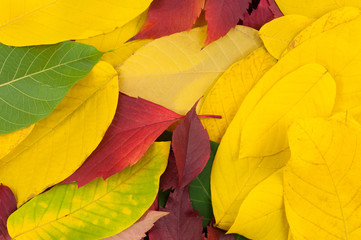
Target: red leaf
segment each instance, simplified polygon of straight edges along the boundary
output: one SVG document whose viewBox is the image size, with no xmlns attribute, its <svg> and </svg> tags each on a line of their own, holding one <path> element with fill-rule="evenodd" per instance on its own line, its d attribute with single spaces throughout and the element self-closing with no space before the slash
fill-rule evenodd
<svg viewBox="0 0 361 240">
<path fill-rule="evenodd" d="M 206 45 L 214 41 L 227 34 L 227 33 L 231 28 L 235 27 L 239 20 L 243 20 L 244 16 L 247 12 L 247 10 L 252 0 L 207 0 L 205 8 L 206 12 L 206 19 L 208 23 L 207 38 L 205 43 Z"/>
<path fill-rule="evenodd" d="M 7 220 L 8 218 L 11 214 L 13 212 L 17 209 L 17 206 L 15 197 L 12 192 L 9 188 L 1 184 L 0 185 L 0 240 L 10 240 L 11 238 L 8 233 L 7 228 Z"/>
<path fill-rule="evenodd" d="M 182 188 L 184 189 L 176 190 L 171 193 L 167 202 L 166 207 L 160 210 L 168 211 L 169 215 L 166 216 L 157 221 L 154 226 L 149 233 L 149 240 L 155 240 L 163 239 L 172 240 L 184 239 L 201 240 L 202 238 L 202 218 L 198 217 L 198 212 L 193 210 L 192 205 L 189 199 L 189 195 L 188 188 Z"/>
<path fill-rule="evenodd" d="M 77 181 L 79 187 L 84 185 L 98 177 L 108 178 L 112 175 L 119 172 L 129 165 L 134 165 L 145 153 L 149 147 L 157 138 L 164 131 L 173 123 L 183 118 L 183 116 L 156 104 L 140 98 L 133 98 L 120 93 L 117 110 L 114 118 L 102 141 L 98 147 L 90 156 L 82 166 L 72 175 L 62 182 L 67 183 Z"/>
<path fill-rule="evenodd" d="M 231 234 L 225 234 L 225 232 L 217 228 L 214 228 L 213 226 L 214 222 L 213 220 L 209 226 L 207 226 L 207 240 L 235 240 L 235 237 Z"/>
<path fill-rule="evenodd" d="M 178 125 L 174 131 L 172 139 L 172 146 L 175 157 L 177 167 L 178 171 L 178 186 L 182 188 L 188 185 L 195 177 L 199 175 L 207 163 L 210 156 L 211 149 L 210 148 L 210 142 L 209 137 L 207 132 L 204 128 L 196 113 L 196 104 L 187 114 L 183 121 L 180 123 Z"/>
<path fill-rule="evenodd" d="M 275 0 L 267 0 L 269 7 L 273 14 L 275 18 L 277 18 L 283 16 L 283 14 L 276 3 Z"/>
<path fill-rule="evenodd" d="M 178 174 L 176 162 L 175 157 L 173 151 L 171 151 L 169 156 L 168 163 L 167 167 L 165 171 L 162 175 L 160 181 L 160 189 L 166 190 L 171 188 L 174 189 L 176 188 L 178 181 Z"/>
<path fill-rule="evenodd" d="M 274 6 L 273 4 L 271 8 L 270 2 L 273 0 L 260 0 L 260 2 L 258 6 L 255 10 L 253 10 L 251 14 L 246 14 L 243 21 L 243 25 L 251 27 L 256 29 L 260 29 L 263 25 L 277 17 L 279 17 L 280 11 L 278 14 L 277 9 L 278 9 L 277 5 L 273 2 Z"/>
<path fill-rule="evenodd" d="M 204 6 L 204 0 L 154 0 L 150 6 L 148 13 L 148 17 L 145 24 L 139 33 L 134 37 L 138 39 L 151 38 L 157 38 L 179 32 L 183 31 L 190 30 L 195 22 L 199 16 Z"/>
</svg>

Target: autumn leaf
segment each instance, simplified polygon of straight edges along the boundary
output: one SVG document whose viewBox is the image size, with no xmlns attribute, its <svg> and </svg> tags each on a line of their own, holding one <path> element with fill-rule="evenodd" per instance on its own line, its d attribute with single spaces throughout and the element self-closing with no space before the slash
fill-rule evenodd
<svg viewBox="0 0 361 240">
<path fill-rule="evenodd" d="M 260 0 L 260 1 L 256 9 L 253 10 L 250 14 L 246 13 L 243 20 L 243 25 L 251 27 L 256 29 L 260 29 L 263 25 L 272 20 L 276 17 L 270 6 L 269 0 Z"/>
<path fill-rule="evenodd" d="M 36 197 L 24 205 L 11 215 L 8 220 L 9 235 L 18 240 L 25 239 L 59 239 L 63 238 L 82 239 L 97 239 L 111 236 L 129 227 L 140 218 L 153 202 L 158 190 L 159 182 L 159 178 L 165 168 L 170 146 L 170 142 L 154 143 L 141 160 L 136 165 L 127 168 L 120 173 L 114 175 L 105 181 L 100 178 L 95 180 L 83 187 L 78 188 L 75 183 L 58 185 L 46 192 Z M 43 214 L 34 214 L 41 212 Z"/>
<path fill-rule="evenodd" d="M 0 147 L 1 145 L 0 152 L 0 159 L 7 155 L 9 153 L 18 145 L 30 134 L 34 127 L 34 125 L 31 125 L 27 127 L 7 134 L 1 134 L 0 137 Z"/>
<path fill-rule="evenodd" d="M 97 146 L 100 142 L 114 115 L 118 98 L 118 82 L 116 72 L 110 64 L 100 61 L 93 69 L 89 75 L 74 85 L 65 97 L 56 108 L 53 113 L 36 124 L 33 130 L 26 139 L 13 149 L 10 153 L 0 160 L 0 181 L 10 187 L 14 193 L 19 205 L 53 185 L 63 180 L 74 172 L 85 160 Z"/>
<path fill-rule="evenodd" d="M 204 6 L 205 0 L 154 0 L 149 7 L 148 16 L 147 20 L 141 31 L 136 35 L 136 39 L 154 38 L 158 38 L 179 32 L 186 31 L 190 30 L 196 21 L 200 14 Z"/>
<path fill-rule="evenodd" d="M 232 30 L 223 38 L 203 48 L 203 43 L 206 37 L 206 28 L 197 28 L 187 32 L 183 32 L 160 38 L 151 42 L 139 49 L 120 66 L 117 70 L 119 74 L 119 83 L 120 91 L 130 96 L 143 98 L 163 106 L 180 114 L 186 114 L 193 105 L 222 73 L 234 62 L 246 56 L 261 45 L 257 31 L 246 27 L 238 26 Z M 242 41 L 242 46 L 237 44 Z"/>
<path fill-rule="evenodd" d="M 213 227 L 214 221 L 213 223 L 213 220 L 211 224 L 207 226 L 207 240 L 235 240 L 235 237 L 231 234 L 227 234 L 223 231 L 217 228 Z"/>
<path fill-rule="evenodd" d="M 85 77 L 99 60 L 102 54 L 93 47 L 68 41 L 59 44 L 47 46 L 17 48 L 15 47 L 10 47 L 0 44 L 0 64 L 1 68 L 0 75 L 1 80 L 0 85 L 0 134 L 9 133 L 31 125 L 48 116 L 64 97 L 71 87 L 81 79 Z"/>
<path fill-rule="evenodd" d="M 160 189 L 164 191 L 165 191 L 169 189 L 176 189 L 178 185 L 178 179 L 179 179 L 178 175 L 178 171 L 176 162 L 175 157 L 173 151 L 171 151 L 169 156 L 168 163 L 167 167 L 165 171 L 161 177 L 160 184 Z"/>
<path fill-rule="evenodd" d="M 17 208 L 15 197 L 12 192 L 8 187 L 1 184 L 0 185 L 0 240 L 9 240 L 11 239 L 8 233 L 7 226 L 7 220 L 11 213 L 15 211 Z"/>
<path fill-rule="evenodd" d="M 298 120 L 290 127 L 289 134 L 291 153 L 291 158 L 284 171 L 285 191 L 285 204 L 287 217 L 294 239 L 304 238 L 315 239 L 357 239 L 361 238 L 360 223 L 360 200 L 360 194 L 359 190 L 361 186 L 359 179 L 361 172 L 361 149 L 359 145 L 361 138 L 361 125 L 345 113 L 341 113 L 329 119 L 321 118 Z"/>
<path fill-rule="evenodd" d="M 169 214 L 168 212 L 154 211 L 147 211 L 139 220 L 128 228 L 116 235 L 105 239 L 103 240 L 138 240 L 142 239 L 147 236 L 146 235 L 145 233 L 149 231 L 154 225 L 154 223 L 160 219 L 161 218 Z"/>
<path fill-rule="evenodd" d="M 149 147 L 157 138 L 164 131 L 173 123 L 184 117 L 171 111 L 161 106 L 140 98 L 133 98 L 120 93 L 117 109 L 112 123 L 106 133 L 102 141 L 96 150 L 91 154 L 87 160 L 77 171 L 64 181 L 64 183 L 69 183 L 74 181 L 78 182 L 79 187 L 84 185 L 98 177 L 108 178 L 112 175 L 121 171 L 128 166 L 132 166 L 142 157 Z"/>
<path fill-rule="evenodd" d="M 111 32 L 117 27 L 121 27 L 139 15 L 146 10 L 151 2 L 151 0 L 139 0 L 135 1 L 129 0 L 109 0 L 105 2 L 101 2 L 96 0 L 59 0 L 57 1 L 44 0 L 40 1 L 31 1 L 26 3 L 19 1 L 3 2 L 0 20 L 0 42 L 12 46 L 23 46 L 47 44 L 51 44 L 67 40 L 84 39 L 101 34 Z"/>
<path fill-rule="evenodd" d="M 228 31 L 236 26 L 239 20 L 243 20 L 246 13 L 252 0 L 207 0 L 205 7 L 206 12 L 205 15 L 208 25 L 207 34 L 207 38 L 204 45 L 207 45 L 212 42 L 227 34 Z"/>
<path fill-rule="evenodd" d="M 178 173 L 178 187 L 183 188 L 189 184 L 193 179 L 201 173 L 207 162 L 210 156 L 210 146 L 208 134 L 206 130 L 205 130 L 196 113 L 197 102 L 192 108 L 186 115 L 184 119 L 179 123 L 174 131 L 172 139 L 172 146 L 176 162 Z"/>
<path fill-rule="evenodd" d="M 198 217 L 198 213 L 195 211 L 193 211 L 192 205 L 189 199 L 189 195 L 187 187 L 182 189 L 178 189 L 171 193 L 168 200 L 165 208 L 160 208 L 161 211 L 166 211 L 170 213 L 168 215 L 158 220 L 150 231 L 149 234 L 149 239 L 152 240 L 165 239 L 169 240 L 188 239 L 202 239 L 202 219 Z"/>
</svg>

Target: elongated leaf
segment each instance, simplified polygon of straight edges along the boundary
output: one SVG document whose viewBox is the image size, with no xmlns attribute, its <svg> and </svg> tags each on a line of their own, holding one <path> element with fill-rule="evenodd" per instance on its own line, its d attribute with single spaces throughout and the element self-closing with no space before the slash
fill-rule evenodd
<svg viewBox="0 0 361 240">
<path fill-rule="evenodd" d="M 330 119 L 306 119 L 297 121 L 290 127 L 289 134 L 291 153 L 291 159 L 285 169 L 284 176 L 284 186 L 286 214 L 294 239 L 361 239 L 360 200 L 360 193 L 361 183 L 359 179 L 361 172 L 361 150 L 360 146 L 361 136 L 361 125 L 346 114 L 337 115 Z"/>
<path fill-rule="evenodd" d="M 283 168 L 260 183 L 250 192 L 241 205 L 235 221 L 231 228 L 229 229 L 228 233 L 238 233 L 250 239 L 275 240 L 282 240 L 287 239 L 289 227 L 287 221 L 284 207 L 283 196 Z"/>
<path fill-rule="evenodd" d="M 257 31 L 246 27 L 237 26 L 236 28 L 231 30 L 225 37 L 203 48 L 203 44 L 206 37 L 206 28 L 197 28 L 190 31 L 175 34 L 157 39 L 137 50 L 134 55 L 127 59 L 118 70 L 119 74 L 120 91 L 130 96 L 143 98 L 163 106 L 180 114 L 186 114 L 193 105 L 204 93 L 218 76 L 224 72 L 228 67 L 236 61 L 246 56 L 261 45 L 261 41 L 258 37 Z M 237 44 L 242 41 L 241 45 Z"/>
<path fill-rule="evenodd" d="M 278 62 L 256 85 L 247 96 L 227 130 L 222 140 L 216 155 L 212 170 L 211 181 L 212 203 L 217 226 L 228 231 L 234 221 L 242 202 L 253 187 L 285 165 L 289 158 L 287 130 L 294 120 L 301 117 L 318 116 L 330 116 L 334 104 L 336 92 L 335 82 L 325 68 L 316 64 L 309 64 L 302 67 L 280 79 L 272 78 L 276 75 L 275 68 Z M 258 136 L 257 140 L 253 137 Z"/>
<path fill-rule="evenodd" d="M 77 171 L 64 181 L 66 183 L 77 181 L 80 187 L 98 177 L 102 177 L 105 179 L 129 166 L 133 165 L 144 155 L 147 150 L 160 134 L 166 130 L 170 125 L 183 117 L 163 107 L 140 98 L 133 98 L 120 93 L 117 110 L 112 123 L 105 135 L 101 143 L 98 147 L 81 167 Z"/>
<path fill-rule="evenodd" d="M 66 42 L 50 46 L 28 47 L 20 48 L 10 47 L 0 44 L 0 110 L 0 134 L 8 133 L 28 126 L 36 122 L 49 115 L 63 98 L 72 86 L 78 81 L 87 75 L 92 68 L 99 60 L 102 54 L 92 47 L 82 44 L 71 42 Z"/>
<path fill-rule="evenodd" d="M 78 188 L 75 183 L 58 185 L 28 202 L 9 217 L 8 222 L 8 227 L 10 236 L 17 240 L 26 239 L 52 239 L 56 240 L 64 238 L 67 239 L 97 239 L 111 236 L 129 227 L 140 218 L 153 202 L 158 191 L 159 179 L 166 166 L 166 162 L 169 152 L 170 142 L 163 142 L 154 144 L 138 164 L 128 168 L 118 174 L 114 175 L 105 181 L 100 177 L 82 188 Z"/>
<path fill-rule="evenodd" d="M 199 111 L 200 114 L 210 114 L 222 116 L 222 119 L 206 118 L 200 119 L 207 130 L 211 140 L 219 143 L 245 97 L 262 76 L 277 62 L 262 46 L 243 59 L 233 64 L 215 83 L 207 93 Z"/>
<path fill-rule="evenodd" d="M 193 209 L 198 211 L 199 215 L 203 217 L 202 224 L 204 229 L 211 221 L 213 217 L 213 212 L 211 200 L 210 182 L 210 178 L 213 161 L 218 148 L 219 143 L 211 142 L 210 147 L 211 145 L 211 152 L 210 157 L 206 165 L 201 173 L 190 183 L 188 188 L 189 190 L 190 201 L 192 202 Z"/>
<path fill-rule="evenodd" d="M 8 233 L 7 226 L 7 220 L 11 213 L 15 211 L 17 207 L 15 197 L 12 192 L 9 188 L 1 184 L 0 185 L 0 240 L 9 240 L 11 239 Z"/>
<path fill-rule="evenodd" d="M 112 66 L 105 62 L 99 62 L 94 68 L 88 76 L 83 79 L 73 87 L 51 115 L 37 123 L 30 135 L 22 142 L 9 154 L 0 160 L 0 181 L 10 187 L 13 191 L 20 205 L 33 196 L 39 194 L 47 188 L 63 180 L 70 175 L 80 166 L 96 147 L 100 142 L 112 120 L 115 112 L 118 98 L 118 85 L 116 72 Z"/>
<path fill-rule="evenodd" d="M 16 0 L 14 1 L 3 1 L 0 13 L 0 41 L 6 45 L 21 46 L 47 44 L 51 44 L 71 39 L 84 39 L 101 34 L 113 31 L 116 27 L 120 27 L 127 23 L 146 10 L 152 0 L 121 0 L 123 1 L 113 0 L 102 1 L 94 0 L 79 0 L 75 1 L 71 0 L 42 0 L 25 2 Z"/>
<path fill-rule="evenodd" d="M 34 127 L 34 125 L 30 125 L 30 126 L 23 129 L 21 129 L 11 133 L 5 134 L 0 135 L 0 147 L 1 145 L 0 152 L 0 159 L 7 155 L 9 153 L 19 144 L 30 134 Z"/>
</svg>

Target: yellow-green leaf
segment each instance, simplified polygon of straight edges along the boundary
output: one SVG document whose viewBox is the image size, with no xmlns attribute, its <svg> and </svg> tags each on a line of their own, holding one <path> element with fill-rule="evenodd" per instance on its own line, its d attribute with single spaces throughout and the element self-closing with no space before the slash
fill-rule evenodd
<svg viewBox="0 0 361 240">
<path fill-rule="evenodd" d="M 312 0 L 275 0 L 282 13 L 286 15 L 291 14 L 298 14 L 306 16 L 311 17 L 317 18 L 330 11 L 341 7 L 346 6 L 361 7 L 360 0 L 316 0 L 318 1 Z"/>
<path fill-rule="evenodd" d="M 285 213 L 283 198 L 283 170 L 280 170 L 275 173 L 260 183 L 251 191 L 243 202 L 239 210 L 236 220 L 227 233 L 236 233 L 251 239 L 274 240 L 287 240 L 289 228 Z"/>
<path fill-rule="evenodd" d="M 114 31 L 106 33 L 85 39 L 77 40 L 79 42 L 94 46 L 100 51 L 105 52 L 117 49 L 123 46 L 126 41 L 127 41 L 138 33 L 144 24 L 148 13 L 144 12 L 126 24 L 122 26 L 115 29 Z"/>
<path fill-rule="evenodd" d="M 153 144 L 141 160 L 134 165 L 125 169 L 121 172 L 112 176 L 106 180 L 99 178 L 80 188 L 78 188 L 76 183 L 58 185 L 46 192 L 38 196 L 25 204 L 11 215 L 8 220 L 8 227 L 9 233 L 14 240 L 44 240 L 79 239 L 94 240 L 114 235 L 127 228 L 137 221 L 150 206 L 153 202 L 158 192 L 160 176 L 166 168 L 170 145 L 170 142 L 159 142 Z"/>
<path fill-rule="evenodd" d="M 116 72 L 110 64 L 100 61 L 93 69 L 88 76 L 78 82 L 69 92 L 56 108 L 53 113 L 36 124 L 30 135 L 9 154 L 0 160 L 0 182 L 5 184 L 11 188 L 14 193 L 19 205 L 20 205 L 30 198 L 40 193 L 49 187 L 63 180 L 74 172 L 92 152 L 100 142 L 112 120 L 116 110 L 118 95 L 118 85 Z"/>
<path fill-rule="evenodd" d="M 16 131 L 11 133 L 5 134 L 0 135 L 0 159 L 4 157 L 6 155 L 11 152 L 12 148 L 13 149 L 19 144 L 30 134 L 34 127 L 34 125 L 31 125 L 27 127 Z"/>
<path fill-rule="evenodd" d="M 284 171 L 284 187 L 286 214 L 294 239 L 361 239 L 360 201 L 361 195 L 361 183 L 360 179 L 361 173 L 361 125 L 345 114 L 341 114 L 329 119 L 306 119 L 297 121 L 291 126 L 289 131 L 290 147 L 292 156 Z"/>
<path fill-rule="evenodd" d="M 279 68 L 275 68 L 277 64 L 267 72 L 247 95 L 222 139 L 213 164 L 211 179 L 211 187 L 213 208 L 217 226 L 228 231 L 234 221 L 242 202 L 252 188 L 284 165 L 289 157 L 287 137 L 287 129 L 294 119 L 301 117 L 314 116 L 328 116 L 331 112 L 334 104 L 336 91 L 335 83 L 325 68 L 317 64 L 310 64 L 303 66 L 278 80 Z"/>
<path fill-rule="evenodd" d="M 284 51 L 289 45 L 295 36 L 302 30 L 313 22 L 314 20 L 310 18 L 304 16 L 298 15 L 287 15 L 276 19 L 262 26 L 259 32 L 259 34 L 267 50 L 271 55 L 277 59 L 279 59 Z"/>
<path fill-rule="evenodd" d="M 12 1 L 3 1 L 0 11 L 0 42 L 7 45 L 18 46 L 47 44 L 51 44 L 71 39 L 82 39 L 113 31 L 116 27 L 120 27 L 127 23 L 143 12 L 147 9 L 152 0 L 139 0 L 135 1 L 131 0 L 109 0 L 105 1 L 91 0 L 37 0 L 25 2 L 18 0 Z"/>
<path fill-rule="evenodd" d="M 197 28 L 187 32 L 183 32 L 160 38 L 155 40 L 138 50 L 134 55 L 127 59 L 119 69 L 119 83 L 120 91 L 128 95 L 135 97 L 139 96 L 168 108 L 181 114 L 185 114 L 204 93 L 219 76 L 232 64 L 250 53 L 261 46 L 261 41 L 256 30 L 242 26 L 238 26 L 231 30 L 226 36 L 204 47 L 204 42 L 206 38 L 206 28 Z"/>
<path fill-rule="evenodd" d="M 227 128 L 237 111 L 243 100 L 250 90 L 258 81 L 277 61 L 262 47 L 253 52 L 245 58 L 232 65 L 215 83 L 208 92 L 203 102 L 199 111 L 199 114 L 203 114 L 207 115 L 209 114 L 222 116 L 222 119 L 205 118 L 201 120 L 207 131 L 211 140 L 219 143 Z"/>
</svg>

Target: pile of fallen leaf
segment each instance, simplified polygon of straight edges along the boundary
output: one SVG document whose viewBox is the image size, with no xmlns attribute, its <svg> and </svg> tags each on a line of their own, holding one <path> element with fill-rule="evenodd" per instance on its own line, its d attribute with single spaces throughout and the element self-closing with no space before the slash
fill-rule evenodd
<svg viewBox="0 0 361 240">
<path fill-rule="evenodd" d="M 268 0 L 114 0 L 61 0 L 19 1 L 3 1 L 0 22 L 0 240 L 97 239 L 133 240 L 146 238 L 150 240 L 177 239 L 221 240 L 250 239 L 258 240 L 337 239 L 361 239 L 361 6 L 359 0 L 334 1 Z"/>
</svg>

